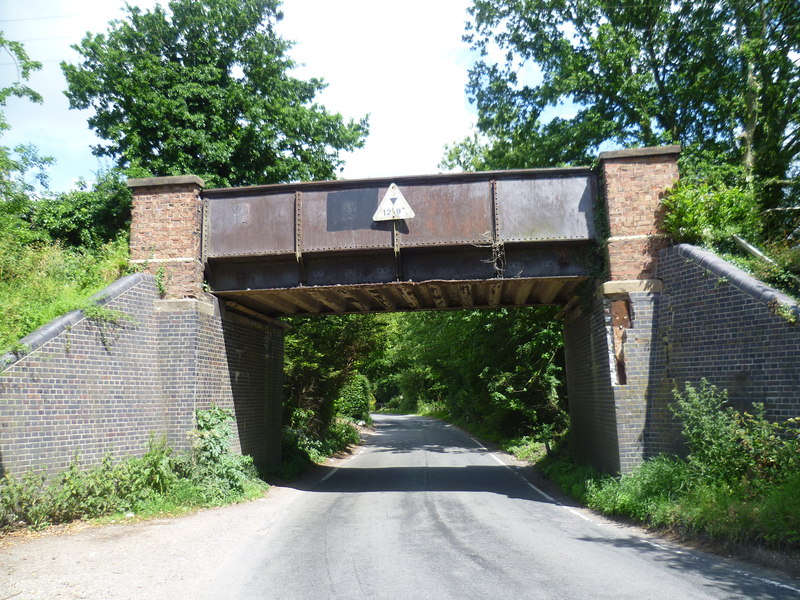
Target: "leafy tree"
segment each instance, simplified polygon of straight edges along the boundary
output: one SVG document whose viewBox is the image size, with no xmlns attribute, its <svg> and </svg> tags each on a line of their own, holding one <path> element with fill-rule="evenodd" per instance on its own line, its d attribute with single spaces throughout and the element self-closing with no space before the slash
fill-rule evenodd
<svg viewBox="0 0 800 600">
<path fill-rule="evenodd" d="M 2 31 L 0 31 L 0 50 L 10 57 L 16 69 L 16 80 L 6 87 L 0 87 L 0 106 L 5 106 L 9 97 L 26 98 L 37 103 L 42 103 L 42 96 L 25 83 L 29 78 L 32 72 L 41 69 L 41 63 L 30 58 L 21 43 L 6 39 Z M 9 129 L 9 125 L 2 112 L 0 112 L 0 133 Z"/>
<path fill-rule="evenodd" d="M 628 147 L 668 143 L 697 144 L 707 150 L 714 146 L 742 161 L 753 181 L 763 184 L 759 194 L 763 210 L 779 206 L 782 196 L 776 182 L 786 176 L 800 152 L 800 64 L 796 58 L 800 48 L 800 4 L 786 0 L 756 0 L 616 2 L 604 0 L 475 0 L 465 38 L 482 56 L 471 71 L 468 89 L 478 107 L 478 128 L 491 142 L 483 148 L 469 141 L 460 149 L 450 149 L 450 165 L 488 163 L 492 168 L 554 165 L 591 161 L 601 144 L 613 143 Z M 571 100 L 579 106 L 576 116 L 544 122 L 539 118 L 544 110 Z M 533 85 L 522 76 L 533 68 L 541 71 L 541 82 Z"/>
<path fill-rule="evenodd" d="M 716 159 L 714 154 L 690 148 L 682 153 L 678 163 L 683 177 L 668 192 L 664 200 L 665 211 L 664 228 L 675 240 L 703 245 L 718 251 L 732 251 L 736 249 L 733 234 L 751 239 L 758 234 L 761 228 L 761 220 L 752 186 L 748 185 L 746 170 L 743 165 L 727 163 Z"/>
<path fill-rule="evenodd" d="M 33 209 L 32 222 L 36 227 L 47 232 L 54 239 L 74 247 L 95 248 L 114 239 L 122 233 L 127 233 L 130 218 L 131 204 L 131 194 L 126 184 L 127 174 L 118 169 L 112 169 L 99 173 L 90 190 L 88 182 L 79 181 L 77 189 L 52 197 L 44 198 L 38 201 Z"/>
<path fill-rule="evenodd" d="M 25 181 L 25 175 L 33 171 L 41 182 L 45 179 L 44 168 L 52 159 L 40 157 L 33 146 L 19 146 L 13 150 L 5 146 L 0 146 L 0 228 L 9 224 L 9 220 L 26 211 L 30 203 L 29 195 L 33 187 Z M 31 60 L 21 43 L 7 40 L 0 30 L 0 52 L 9 56 L 16 68 L 16 80 L 9 85 L 0 88 L 0 107 L 4 107 L 10 97 L 26 98 L 33 102 L 42 103 L 42 96 L 26 84 L 32 72 L 41 68 L 41 63 Z M 0 136 L 11 127 L 1 110 L 0 110 Z M 20 226 L 15 220 L 13 225 Z"/>
<path fill-rule="evenodd" d="M 84 58 L 79 65 L 61 63 L 68 85 L 67 95 L 72 108 L 95 109 L 88 123 L 105 142 L 94 148 L 96 154 L 114 157 L 120 166 L 140 166 L 159 176 L 192 173 L 203 177 L 210 186 L 222 186 L 333 178 L 341 163 L 340 152 L 362 146 L 368 121 L 350 122 L 314 103 L 314 97 L 325 85 L 318 79 L 303 81 L 288 75 L 295 64 L 286 54 L 292 44 L 277 36 L 274 25 L 281 17 L 278 0 L 171 0 L 167 9 L 157 5 L 151 12 L 128 5 L 126 19 L 112 21 L 107 34 L 87 34 L 75 48 Z"/>
<path fill-rule="evenodd" d="M 284 396 L 285 422 L 302 429 L 317 437 L 323 436 L 329 427 L 334 416 L 335 403 L 374 350 L 385 343 L 384 334 L 385 330 L 378 317 L 371 315 L 331 315 L 325 316 L 292 318 L 288 321 L 292 328 L 285 337 L 285 377 Z"/>
<path fill-rule="evenodd" d="M 563 340 L 560 323 L 555 320 L 552 306 L 512 310 L 508 309 L 410 313 L 396 317 L 395 331 L 387 341 L 388 348 L 383 360 L 370 360 L 364 371 L 374 378 L 379 394 L 396 391 L 403 396 L 400 408 L 414 411 L 418 403 L 441 403 L 456 418 L 483 424 L 491 433 L 509 436 L 528 434 L 546 429 L 562 429 L 566 423 L 563 403 L 559 396 L 563 389 Z"/>
</svg>

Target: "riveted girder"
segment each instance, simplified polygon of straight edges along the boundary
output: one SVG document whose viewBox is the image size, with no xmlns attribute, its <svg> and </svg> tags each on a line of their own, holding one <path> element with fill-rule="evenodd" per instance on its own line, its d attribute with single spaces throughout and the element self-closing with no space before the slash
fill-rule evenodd
<svg viewBox="0 0 800 600">
<path fill-rule="evenodd" d="M 203 255 L 209 284 L 215 293 L 233 303 L 267 314 L 333 313 L 566 303 L 576 286 L 590 275 L 590 249 L 595 243 L 594 214 L 596 184 L 593 172 L 586 167 L 474 173 L 350 181 L 316 182 L 204 191 Z M 413 220 L 373 221 L 377 209 L 393 182 L 415 214 Z"/>
</svg>

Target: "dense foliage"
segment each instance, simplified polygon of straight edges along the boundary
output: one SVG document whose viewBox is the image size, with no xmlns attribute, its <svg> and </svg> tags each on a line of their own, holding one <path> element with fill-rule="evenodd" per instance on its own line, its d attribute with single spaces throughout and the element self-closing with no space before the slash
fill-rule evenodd
<svg viewBox="0 0 800 600">
<path fill-rule="evenodd" d="M 0 321 L 0 354 L 15 348 L 18 340 L 42 325 L 68 312 L 86 306 L 89 297 L 124 274 L 128 272 L 128 245 L 126 236 L 93 250 L 71 248 L 58 244 L 39 244 L 21 245 L 18 237 L 0 229 L 0 303 L 3 307 L 3 317 Z"/>
<path fill-rule="evenodd" d="M 93 249 L 118 238 L 120 234 L 128 231 L 131 214 L 131 194 L 126 184 L 128 176 L 135 176 L 130 171 L 123 172 L 117 168 L 98 172 L 96 179 L 91 185 L 82 180 L 78 182 L 77 189 L 39 199 L 31 211 L 31 220 L 33 227 L 45 232 L 53 239 L 69 246 Z"/>
<path fill-rule="evenodd" d="M 49 525 L 119 513 L 129 516 L 136 514 L 149 515 L 201 506 L 213 506 L 242 500 L 261 495 L 267 486 L 257 478 L 251 459 L 231 452 L 232 426 L 233 417 L 230 411 L 216 407 L 197 411 L 197 424 L 192 451 L 185 455 L 176 455 L 163 439 L 152 438 L 148 452 L 144 456 L 116 462 L 110 454 L 96 467 L 87 469 L 81 465 L 77 456 L 68 469 L 49 479 L 45 472 L 30 471 L 21 477 L 6 475 L 0 480 L 0 531 L 22 527 L 40 528 Z"/>
<path fill-rule="evenodd" d="M 97 154 L 114 157 L 121 167 L 138 166 L 157 176 L 197 174 L 211 187 L 260 184 L 301 180 L 333 179 L 341 163 L 340 152 L 361 146 L 367 130 L 367 121 L 350 122 L 314 103 L 315 96 L 325 85 L 319 80 L 303 81 L 288 75 L 295 63 L 286 55 L 292 44 L 277 36 L 274 25 L 281 17 L 278 0 L 171 0 L 166 8 L 158 5 L 151 11 L 128 5 L 126 19 L 113 21 L 105 34 L 88 34 L 75 48 L 83 58 L 79 65 L 62 63 L 71 107 L 95 109 L 88 123 L 105 142 L 94 149 Z"/>
<path fill-rule="evenodd" d="M 665 208 L 664 227 L 674 240 L 700 245 L 722 256 L 761 280 L 800 299 L 800 210 L 789 210 L 772 213 L 775 217 L 770 220 L 771 228 L 767 228 L 763 212 L 759 207 L 757 190 L 748 176 L 744 165 L 720 160 L 716 154 L 694 147 L 685 150 L 679 160 L 681 179 L 664 197 L 663 204 Z M 739 240 L 758 246 L 770 257 L 769 261 L 752 256 L 743 250 Z"/>
<path fill-rule="evenodd" d="M 17 70 L 17 79 L 9 85 L 0 88 L 0 107 L 4 107 L 9 97 L 26 98 L 32 102 L 41 103 L 42 99 L 41 95 L 26 84 L 30 77 L 31 73 L 41 68 L 41 63 L 30 58 L 20 42 L 6 39 L 0 30 L 0 50 L 11 59 Z M 9 173 L 14 170 L 18 170 L 11 156 L 7 147 L 0 146 L 0 194 L 7 197 L 9 193 L 5 186 Z M 0 110 L 0 136 L 11 127 L 2 110 Z"/>
<path fill-rule="evenodd" d="M 749 183 L 743 166 L 715 160 L 715 155 L 692 149 L 683 153 L 680 159 L 681 178 L 664 200 L 666 210 L 664 226 L 675 239 L 717 249 L 732 249 L 732 235 L 739 235 L 751 240 L 760 239 L 761 221 L 755 196 Z"/>
<path fill-rule="evenodd" d="M 551 306 L 537 309 L 508 309 L 314 317 L 290 319 L 293 328 L 286 336 L 286 374 L 284 412 L 284 457 L 293 471 L 304 462 L 317 461 L 359 439 L 348 427 L 347 421 L 369 421 L 369 413 L 377 403 L 380 409 L 402 412 L 428 412 L 468 425 L 479 434 L 495 439 L 514 438 L 527 445 L 549 444 L 566 432 L 567 420 L 564 401 L 562 338 L 561 327 Z"/>
<path fill-rule="evenodd" d="M 577 468 L 564 461 L 550 460 L 544 465 L 547 472 L 562 483 L 564 487 L 592 507 L 607 513 L 631 517 L 651 525 L 707 534 L 730 541 L 764 541 L 782 545 L 800 546 L 800 442 L 796 419 L 778 425 L 765 419 L 762 405 L 755 404 L 752 412 L 738 411 L 728 405 L 725 393 L 703 381 L 696 387 L 687 384 L 684 392 L 677 392 L 673 411 L 682 424 L 689 451 L 686 457 L 661 456 L 645 462 L 630 474 L 619 477 L 602 477 L 588 470 Z"/>
<path fill-rule="evenodd" d="M 785 195 L 781 182 L 789 176 L 800 152 L 800 65 L 795 58 L 800 50 L 800 4 L 783 0 L 701 2 L 656 0 L 645 4 L 584 0 L 554 1 L 474 0 L 465 38 L 481 56 L 470 72 L 469 92 L 478 109 L 478 129 L 487 139 L 469 138 L 451 150 L 447 163 L 473 168 L 487 164 L 495 168 L 532 167 L 591 162 L 601 146 L 609 143 L 626 147 L 678 143 L 715 152 L 727 162 L 741 162 L 756 188 L 760 210 L 783 207 Z M 548 119 L 546 110 L 573 102 L 576 111 L 573 117 Z"/>
<path fill-rule="evenodd" d="M 38 155 L 34 146 L 20 146 L 14 149 L 0 146 L 0 304 L 3 308 L 3 317 L 0 321 L 0 354 L 17 346 L 18 340 L 38 327 L 67 312 L 85 306 L 87 298 L 128 271 L 127 226 L 130 215 L 130 195 L 118 171 L 103 172 L 92 186 L 63 194 L 51 194 L 47 187 L 47 169 L 53 160 Z M 28 58 L 20 44 L 5 40 L 0 34 L 0 44 L 17 62 L 20 81 L 0 91 L 0 107 L 11 94 L 37 101 L 41 98 L 23 83 L 37 64 Z M 9 127 L 0 112 L 0 135 Z"/>
<path fill-rule="evenodd" d="M 563 432 L 567 424 L 564 402 L 562 338 L 561 325 L 554 317 L 556 310 L 552 307 L 412 313 L 392 317 L 392 334 L 382 355 L 375 356 L 364 371 L 373 379 L 379 400 L 398 410 L 414 412 L 424 407 L 441 407 L 450 417 L 466 423 L 479 423 L 487 435 L 507 437 L 534 435 L 546 437 Z"/>
<path fill-rule="evenodd" d="M 283 475 L 290 475 L 311 462 L 316 462 L 360 440 L 352 422 L 369 421 L 369 408 L 372 403 L 371 385 L 361 373 L 369 356 L 383 347 L 385 340 L 385 327 L 380 318 L 373 315 L 330 315 L 328 316 L 293 318 L 287 321 L 292 327 L 285 337 L 284 436 L 283 454 L 286 465 Z"/>
<path fill-rule="evenodd" d="M 370 414 L 376 409 L 376 401 L 373 394 L 372 385 L 367 377 L 357 372 L 350 376 L 342 387 L 334 405 L 334 410 L 338 414 L 358 422 L 371 423 Z"/>
</svg>

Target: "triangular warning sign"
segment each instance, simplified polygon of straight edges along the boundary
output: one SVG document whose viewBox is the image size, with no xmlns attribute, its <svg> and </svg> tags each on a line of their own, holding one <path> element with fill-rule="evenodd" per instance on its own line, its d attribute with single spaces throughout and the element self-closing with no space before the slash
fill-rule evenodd
<svg viewBox="0 0 800 600">
<path fill-rule="evenodd" d="M 373 221 L 385 221 L 407 219 L 414 218 L 415 214 L 402 194 L 396 184 L 392 183 L 384 196 L 373 217 Z"/>
</svg>

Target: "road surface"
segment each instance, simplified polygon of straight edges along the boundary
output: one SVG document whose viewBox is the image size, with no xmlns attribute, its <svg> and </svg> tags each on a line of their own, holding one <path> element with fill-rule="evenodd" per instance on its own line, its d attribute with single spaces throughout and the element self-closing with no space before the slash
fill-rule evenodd
<svg viewBox="0 0 800 600">
<path fill-rule="evenodd" d="M 768 577 L 749 576 L 725 561 L 672 547 L 602 521 L 585 511 L 565 507 L 529 483 L 468 435 L 439 421 L 416 417 L 378 416 L 376 431 L 362 451 L 342 468 L 328 472 L 322 481 L 306 493 L 284 519 L 264 525 L 260 537 L 246 545 L 218 589 L 234 598 L 451 599 L 522 598 L 609 599 L 632 598 L 783 598 L 794 592 L 800 598 L 800 585 L 767 583 Z"/>
<path fill-rule="evenodd" d="M 800 598 L 800 582 L 788 577 L 674 545 L 630 527 L 610 523 L 586 510 L 559 503 L 554 497 L 521 477 L 507 456 L 490 452 L 456 428 L 425 417 L 376 416 L 376 430 L 352 458 L 324 469 L 308 482 L 256 503 L 199 513 L 191 517 L 135 526 L 109 527 L 17 544 L 0 550 L 0 600 L 19 592 L 19 598 L 114 598 L 347 599 L 617 599 Z"/>
</svg>

